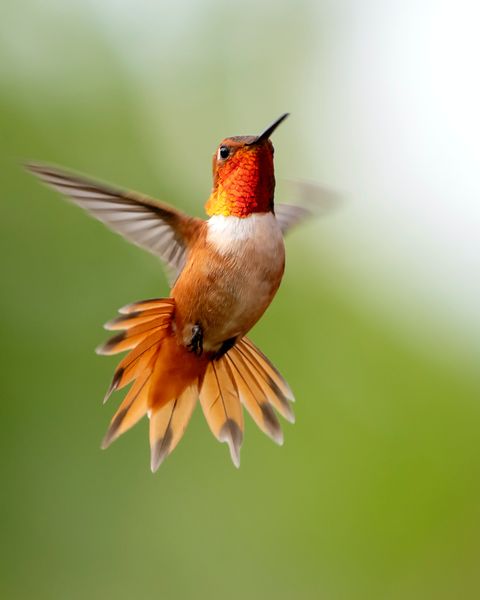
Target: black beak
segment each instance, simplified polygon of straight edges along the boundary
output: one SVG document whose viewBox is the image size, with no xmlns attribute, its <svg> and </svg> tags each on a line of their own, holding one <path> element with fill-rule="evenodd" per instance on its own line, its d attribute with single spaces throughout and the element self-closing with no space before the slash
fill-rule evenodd
<svg viewBox="0 0 480 600">
<path fill-rule="evenodd" d="M 285 113 L 282 115 L 269 126 L 248 145 L 253 145 L 261 142 L 269 138 L 276 129 L 289 115 L 289 113 Z"/>
</svg>

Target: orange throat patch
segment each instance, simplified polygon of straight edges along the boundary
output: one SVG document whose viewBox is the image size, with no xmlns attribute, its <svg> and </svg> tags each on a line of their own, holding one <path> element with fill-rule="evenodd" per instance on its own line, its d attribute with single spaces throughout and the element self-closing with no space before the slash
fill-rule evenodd
<svg viewBox="0 0 480 600">
<path fill-rule="evenodd" d="M 244 218 L 253 213 L 272 211 L 275 183 L 273 165 L 273 152 L 266 148 L 249 146 L 238 150 L 225 164 L 214 164 L 214 184 L 212 192 L 205 206 L 206 211 L 209 216 L 218 215 Z"/>
</svg>

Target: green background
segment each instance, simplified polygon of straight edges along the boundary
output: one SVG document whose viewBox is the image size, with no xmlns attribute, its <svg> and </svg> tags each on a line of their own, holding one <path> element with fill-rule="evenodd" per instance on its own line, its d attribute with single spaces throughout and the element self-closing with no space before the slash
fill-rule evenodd
<svg viewBox="0 0 480 600">
<path fill-rule="evenodd" d="M 170 32 L 168 24 L 159 21 L 153 46 L 161 53 L 160 68 L 148 74 L 152 88 L 140 88 L 127 53 L 148 13 L 132 14 L 132 35 L 120 49 L 86 5 L 70 3 L 5 2 L 0 27 L 1 295 L 0 299 L 1 363 L 0 441 L 2 458 L 0 595 L 5 599 L 242 598 L 475 598 L 480 592 L 480 525 L 479 380 L 448 347 L 435 343 L 435 332 L 400 335 L 401 325 L 376 316 L 365 301 L 361 274 L 350 280 L 335 262 L 350 247 L 328 231 L 333 216 L 309 224 L 288 238 L 288 270 L 278 297 L 251 336 L 288 379 L 297 396 L 295 426 L 284 423 L 285 446 L 277 448 L 247 420 L 241 470 L 232 468 L 226 447 L 213 440 L 198 406 L 184 439 L 155 476 L 150 473 L 147 426 L 144 421 L 105 452 L 98 448 L 118 398 L 100 404 L 116 361 L 96 356 L 92 350 L 105 337 L 100 326 L 127 302 L 169 294 L 158 260 L 119 239 L 26 174 L 19 165 L 24 158 L 54 162 L 151 194 L 198 215 L 209 193 L 211 153 L 224 135 L 256 132 L 285 110 L 301 113 L 301 91 L 296 87 L 302 52 L 307 50 L 310 15 L 302 2 L 241 20 L 251 36 L 243 46 L 236 32 L 236 52 L 229 47 L 231 22 L 239 15 L 217 3 L 205 3 L 192 37 Z M 292 116 L 275 135 L 278 177 L 293 176 L 302 159 L 301 139 Z M 246 83 L 240 98 L 229 91 L 236 76 Z M 295 54 L 284 46 L 285 35 L 296 48 Z M 381 293 L 383 281 L 370 294 Z"/>
</svg>

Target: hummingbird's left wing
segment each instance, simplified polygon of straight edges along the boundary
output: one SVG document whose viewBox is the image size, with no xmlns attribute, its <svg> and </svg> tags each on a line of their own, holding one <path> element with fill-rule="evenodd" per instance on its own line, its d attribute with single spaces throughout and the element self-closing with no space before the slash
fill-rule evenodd
<svg viewBox="0 0 480 600">
<path fill-rule="evenodd" d="M 331 212 L 341 204 L 341 196 L 336 192 L 312 182 L 300 181 L 289 182 L 289 184 L 293 189 L 292 195 L 296 198 L 297 204 L 275 204 L 274 211 L 277 220 L 284 235 L 293 228 L 312 217 L 322 216 Z"/>
<path fill-rule="evenodd" d="M 274 210 L 276 218 L 284 235 L 291 229 L 300 223 L 312 216 L 312 212 L 305 207 L 286 204 L 276 204 Z"/>
<path fill-rule="evenodd" d="M 45 183 L 66 196 L 110 228 L 135 244 L 160 257 L 177 275 L 184 266 L 188 242 L 196 235 L 202 221 L 148 197 L 135 192 L 121 190 L 105 184 L 96 182 L 79 175 L 73 174 L 53 166 L 34 163 L 25 166 Z"/>
</svg>

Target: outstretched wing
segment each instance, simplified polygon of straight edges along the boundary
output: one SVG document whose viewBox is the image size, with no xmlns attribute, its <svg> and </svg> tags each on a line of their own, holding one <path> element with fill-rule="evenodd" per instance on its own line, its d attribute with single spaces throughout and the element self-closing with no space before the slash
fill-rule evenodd
<svg viewBox="0 0 480 600">
<path fill-rule="evenodd" d="M 296 204 L 275 204 L 274 212 L 277 220 L 284 235 L 293 228 L 312 217 L 322 216 L 331 212 L 341 204 L 341 199 L 340 195 L 331 190 L 311 182 L 299 181 L 294 182 L 289 182 L 289 186 L 293 188 L 292 193 L 296 200 Z"/>
<path fill-rule="evenodd" d="M 26 165 L 27 169 L 37 176 L 45 183 L 66 196 L 117 233 L 139 246 L 160 257 L 178 275 L 184 265 L 185 261 L 187 243 L 195 234 L 201 223 L 200 219 L 193 218 L 167 205 L 135 192 L 125 191 L 48 165 L 31 163 Z"/>
</svg>

